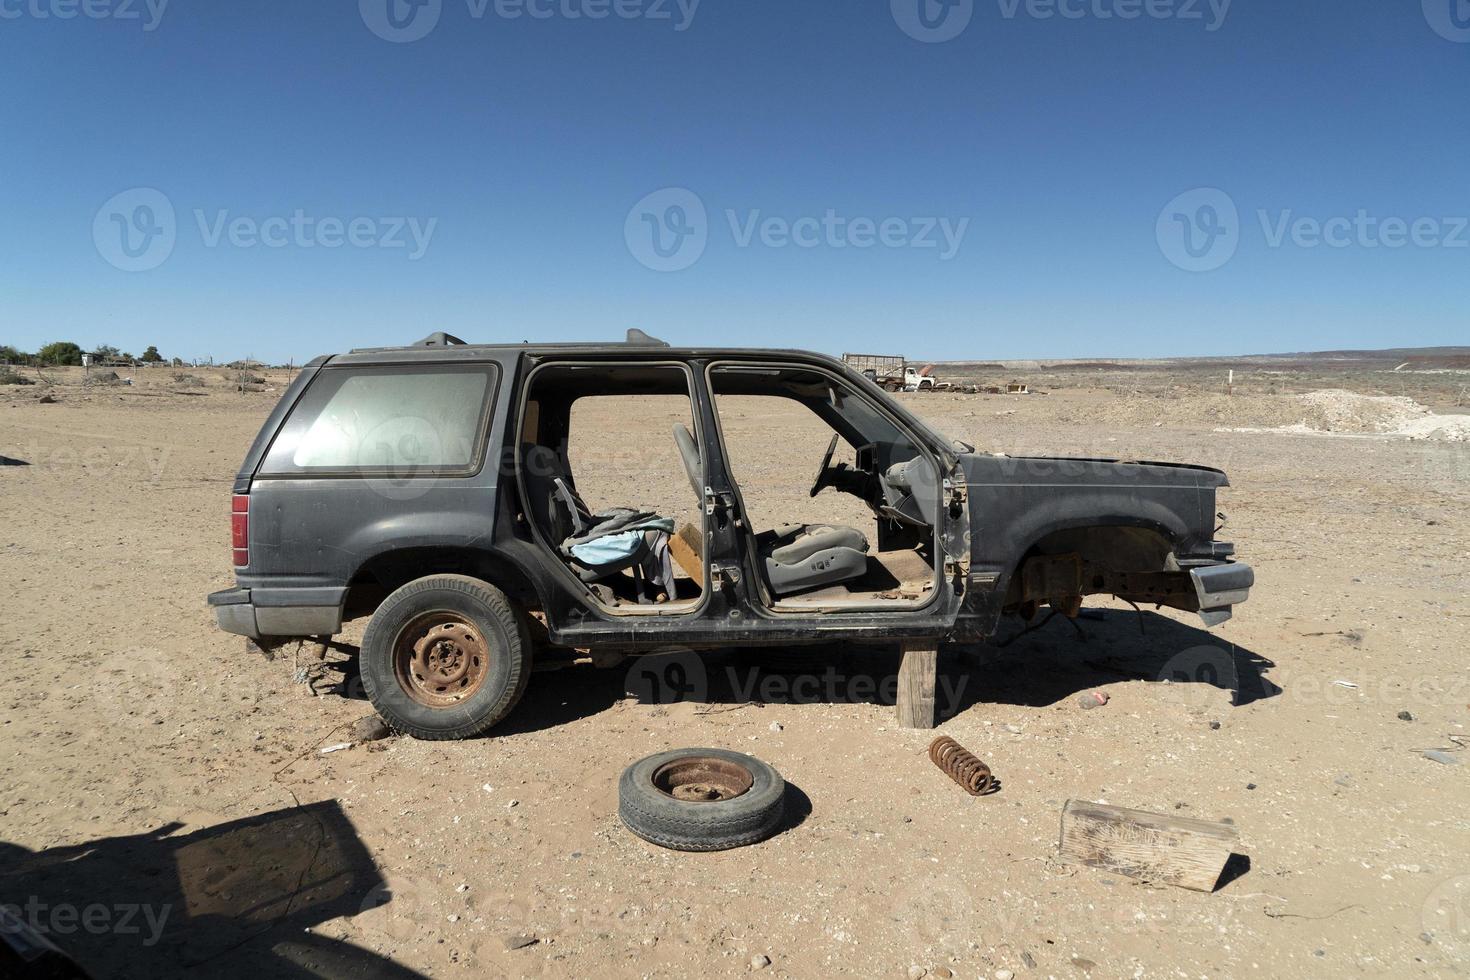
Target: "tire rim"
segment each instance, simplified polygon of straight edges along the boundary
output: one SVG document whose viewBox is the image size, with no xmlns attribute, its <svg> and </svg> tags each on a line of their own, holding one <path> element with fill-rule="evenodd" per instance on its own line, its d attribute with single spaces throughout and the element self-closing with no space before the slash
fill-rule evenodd
<svg viewBox="0 0 1470 980">
<path fill-rule="evenodd" d="M 395 675 L 402 690 L 417 703 L 433 708 L 443 708 L 455 705 L 473 696 L 482 685 L 489 671 L 489 647 L 478 627 L 456 612 L 435 612 L 418 617 L 403 628 L 395 640 L 393 654 Z"/>
<path fill-rule="evenodd" d="M 726 759 L 704 756 L 686 756 L 661 765 L 650 776 L 655 788 L 668 797 L 685 803 L 701 803 L 718 802 L 738 797 L 750 790 L 754 782 L 753 774 L 744 766 Z"/>
</svg>

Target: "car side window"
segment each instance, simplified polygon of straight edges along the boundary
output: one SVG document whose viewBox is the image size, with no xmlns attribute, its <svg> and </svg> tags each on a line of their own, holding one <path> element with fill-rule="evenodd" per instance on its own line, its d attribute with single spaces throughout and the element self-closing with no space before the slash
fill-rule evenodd
<svg viewBox="0 0 1470 980">
<path fill-rule="evenodd" d="M 273 442 L 261 468 L 261 475 L 359 474 L 428 475 L 473 471 L 480 461 L 485 440 L 486 410 L 496 382 L 495 365 L 481 364 L 437 367 L 390 367 L 323 370 L 293 409 Z"/>
</svg>

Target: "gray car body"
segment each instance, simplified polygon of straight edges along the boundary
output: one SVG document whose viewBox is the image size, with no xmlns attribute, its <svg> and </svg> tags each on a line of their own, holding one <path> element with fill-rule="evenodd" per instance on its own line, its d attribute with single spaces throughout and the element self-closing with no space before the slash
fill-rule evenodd
<svg viewBox="0 0 1470 980">
<path fill-rule="evenodd" d="M 418 575 L 457 572 L 483 577 L 543 615 L 550 643 L 647 651 L 678 645 L 787 644 L 929 638 L 980 639 L 995 633 L 1018 563 L 1043 539 L 1066 529 L 1101 526 L 1138 527 L 1167 540 L 1172 564 L 1193 578 L 1206 624 L 1218 623 L 1247 595 L 1254 578 L 1246 565 L 1228 560 L 1231 548 L 1213 541 L 1216 490 L 1228 484 L 1223 472 L 1205 467 L 1092 459 L 1024 458 L 964 452 L 868 380 L 833 358 L 801 351 L 689 349 L 631 344 L 407 347 L 376 349 L 317 359 L 305 367 L 281 398 L 243 460 L 233 490 L 249 499 L 249 563 L 236 569 L 236 585 L 208 597 L 223 630 L 263 640 L 337 633 L 346 618 L 369 614 L 384 590 Z M 798 365 L 836 376 L 912 435 L 942 477 L 924 504 L 936 528 L 936 552 L 944 557 L 940 586 L 921 608 L 883 606 L 776 613 L 762 597 L 739 489 L 729 475 L 704 371 L 712 362 Z M 681 615 L 627 616 L 599 607 L 523 518 L 516 455 L 524 380 L 538 365 L 562 360 L 685 364 L 695 382 L 691 396 L 705 454 L 706 559 L 710 567 L 700 607 Z M 293 406 L 321 373 L 365 367 L 464 364 L 494 364 L 497 377 L 481 456 L 473 473 L 398 479 L 395 475 L 263 476 L 260 465 Z"/>
</svg>

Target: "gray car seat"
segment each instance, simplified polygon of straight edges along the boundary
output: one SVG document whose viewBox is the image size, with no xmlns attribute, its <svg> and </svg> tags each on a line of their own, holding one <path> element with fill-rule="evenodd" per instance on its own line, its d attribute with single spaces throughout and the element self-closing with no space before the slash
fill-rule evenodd
<svg viewBox="0 0 1470 980">
<path fill-rule="evenodd" d="M 673 594 L 672 574 L 646 575 L 647 571 L 667 565 L 667 540 L 673 528 L 672 522 L 653 513 L 629 508 L 614 508 L 593 514 L 576 492 L 565 456 L 550 447 L 528 443 L 522 443 L 523 472 L 532 516 L 559 546 L 559 551 L 582 581 L 590 583 L 602 580 L 625 569 L 633 569 L 636 581 L 640 572 L 665 594 Z M 590 563 L 583 558 L 584 550 L 577 547 L 602 538 L 632 530 L 643 531 L 634 548 L 613 558 Z"/>
<path fill-rule="evenodd" d="M 757 552 L 761 558 L 769 585 L 776 595 L 782 596 L 851 580 L 863 575 L 867 568 L 868 540 L 858 529 L 844 526 L 791 524 L 756 535 Z M 703 500 L 702 460 L 695 439 L 684 424 L 674 424 L 674 437 L 691 484 Z"/>
</svg>

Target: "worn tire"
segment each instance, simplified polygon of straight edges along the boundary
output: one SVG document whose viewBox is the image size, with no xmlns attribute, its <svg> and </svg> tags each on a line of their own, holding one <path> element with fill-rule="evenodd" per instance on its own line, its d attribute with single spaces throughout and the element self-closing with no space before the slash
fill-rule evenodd
<svg viewBox="0 0 1470 980">
<path fill-rule="evenodd" d="M 469 576 L 444 574 L 415 579 L 390 594 L 376 610 L 366 629 L 359 660 L 360 675 L 366 695 L 383 720 L 396 731 L 426 740 L 463 739 L 481 735 L 508 715 L 525 692 L 530 677 L 532 645 L 524 616 L 497 587 Z M 479 631 L 489 650 L 488 672 L 479 687 L 462 702 L 437 708 L 417 702 L 404 690 L 394 670 L 395 645 L 400 632 L 419 616 L 438 611 L 454 612 Z"/>
<path fill-rule="evenodd" d="M 631 832 L 656 845 L 681 851 L 716 851 L 753 844 L 774 835 L 785 815 L 785 781 L 773 767 L 748 755 L 722 749 L 698 748 L 660 752 L 635 762 L 624 771 L 619 782 L 619 816 Z M 713 802 L 683 802 L 666 795 L 653 784 L 653 773 L 668 763 L 689 756 L 715 757 L 744 767 L 753 779 L 750 789 L 735 798 Z"/>
</svg>

